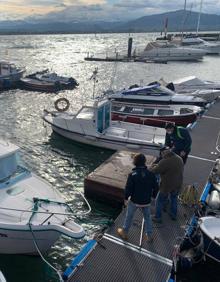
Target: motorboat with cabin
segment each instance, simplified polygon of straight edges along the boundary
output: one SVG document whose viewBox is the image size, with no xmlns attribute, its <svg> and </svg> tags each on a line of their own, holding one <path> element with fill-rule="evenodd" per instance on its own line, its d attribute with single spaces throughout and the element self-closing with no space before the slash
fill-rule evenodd
<svg viewBox="0 0 220 282">
<path fill-rule="evenodd" d="M 55 73 L 50 73 L 47 69 L 42 71 L 31 74 L 22 79 L 21 80 L 21 87 L 25 89 L 34 91 L 51 92 L 56 92 L 61 90 L 70 89 L 74 89 L 79 85 L 77 81 L 72 77 L 66 77 L 60 76 Z"/>
<path fill-rule="evenodd" d="M 18 83 L 21 78 L 22 78 L 25 71 L 25 69 L 24 68 L 20 68 L 18 67 L 13 63 L 5 61 L 0 61 L 0 90 L 9 89 L 9 88 L 17 86 Z"/>
<path fill-rule="evenodd" d="M 53 131 L 71 140 L 85 144 L 113 150 L 129 150 L 153 154 L 153 156 L 165 141 L 165 129 L 149 126 L 118 121 L 111 121 L 111 102 L 106 98 L 92 101 L 91 105 L 85 105 L 75 114 L 70 112 L 52 111 L 45 110 L 43 116 L 45 122 L 51 125 Z"/>
<path fill-rule="evenodd" d="M 176 125 L 185 127 L 190 124 L 196 121 L 197 117 L 202 113 L 202 108 L 196 106 L 188 105 L 168 105 L 146 104 L 137 104 L 118 102 L 112 101 L 112 120 L 117 120 L 146 125 L 164 127 L 167 123 L 172 122 Z"/>
<path fill-rule="evenodd" d="M 218 55 L 220 52 L 220 44 L 215 42 L 208 42 L 204 40 L 197 36 L 187 36 L 183 37 L 178 37 L 180 38 L 174 37 L 175 38 L 171 41 L 175 44 L 177 44 L 183 48 L 189 49 L 187 48 L 189 48 L 197 50 L 201 50 L 206 53 L 204 54 L 211 55 Z"/>
<path fill-rule="evenodd" d="M 114 92 L 109 91 L 104 94 L 111 100 L 113 100 L 116 102 L 132 103 L 145 104 L 176 104 L 193 105 L 201 107 L 205 107 L 207 105 L 207 101 L 199 97 L 196 97 L 192 95 L 184 95 L 178 94 L 157 82 L 153 82 L 146 86 L 133 85 L 128 88 L 130 89 Z"/>
<path fill-rule="evenodd" d="M 160 62 L 161 61 L 201 61 L 206 53 L 202 50 L 198 50 L 193 48 L 188 48 L 177 46 L 173 44 L 168 41 L 153 41 L 148 43 L 143 52 L 140 52 L 140 53 L 136 55 L 143 60 L 144 57 L 147 60 L 152 60 Z"/>
<path fill-rule="evenodd" d="M 188 94 L 203 98 L 209 101 L 212 101 L 218 98 L 220 94 L 220 83 L 218 82 L 209 81 L 203 80 L 195 76 L 187 76 L 189 77 L 184 77 L 173 81 L 169 83 L 166 82 L 162 80 L 159 81 L 164 85 L 173 85 L 173 89 L 178 93 L 186 95 Z"/>
<path fill-rule="evenodd" d="M 61 234 L 76 239 L 82 238 L 85 234 L 83 228 L 75 222 L 73 212 L 68 204 L 66 204 L 60 193 L 56 189 L 21 165 L 18 159 L 19 148 L 13 144 L 0 140 L 0 228 L 0 254 L 38 254 L 37 245 L 40 252 L 44 253 L 57 241 Z"/>
</svg>

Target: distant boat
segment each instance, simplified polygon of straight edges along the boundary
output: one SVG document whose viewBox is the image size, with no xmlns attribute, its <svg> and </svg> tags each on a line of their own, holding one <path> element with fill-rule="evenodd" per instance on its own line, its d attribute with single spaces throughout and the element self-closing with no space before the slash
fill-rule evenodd
<svg viewBox="0 0 220 282">
<path fill-rule="evenodd" d="M 206 107 L 207 101 L 201 98 L 190 95 L 184 95 L 178 94 L 157 82 L 153 82 L 149 85 L 140 87 L 137 85 L 130 86 L 130 88 L 126 90 L 119 91 L 113 92 L 106 92 L 105 95 L 107 95 L 109 99 L 116 101 L 128 103 L 149 104 L 149 103 L 158 104 L 174 104 L 195 105 L 201 107 Z"/>
<path fill-rule="evenodd" d="M 187 76 L 189 77 L 184 77 L 173 81 L 168 83 L 162 79 L 159 80 L 159 84 L 160 83 L 164 86 L 168 87 L 168 88 L 173 90 L 178 94 L 187 95 L 191 95 L 205 99 L 207 102 L 211 102 L 217 99 L 220 95 L 220 83 L 210 81 L 202 80 L 194 76 Z"/>
<path fill-rule="evenodd" d="M 55 73 L 49 73 L 48 69 L 43 71 L 34 73 L 34 74 L 29 75 L 22 79 L 21 80 L 21 87 L 25 89 L 36 91 L 49 92 L 56 92 L 62 90 L 68 89 L 72 89 L 76 88 L 79 84 L 78 83 L 75 79 L 71 77 L 67 77 L 59 76 Z"/>
<path fill-rule="evenodd" d="M 153 126 L 165 127 L 168 122 L 172 122 L 176 125 L 182 126 L 186 126 L 191 123 L 195 122 L 198 116 L 202 110 L 200 107 L 189 105 L 169 105 L 139 104 L 135 104 L 116 102 L 113 101 L 112 106 L 112 120 L 118 120 L 128 122 Z"/>
<path fill-rule="evenodd" d="M 204 54 L 214 55 L 216 54 L 217 56 L 220 52 L 220 44 L 218 43 L 208 42 L 202 39 L 198 36 L 189 35 L 182 38 L 179 38 L 175 37 L 175 39 L 171 42 L 178 44 L 183 48 L 187 48 L 186 49 L 190 48 L 196 50 L 201 50 L 206 53 Z"/>
<path fill-rule="evenodd" d="M 44 121 L 51 125 L 53 131 L 71 140 L 90 145 L 113 150 L 129 150 L 153 154 L 155 154 L 165 141 L 165 129 L 143 125 L 139 125 L 125 122 L 115 121 L 111 121 L 111 101 L 104 99 L 95 101 L 92 105 L 84 106 L 75 114 L 67 112 L 63 112 L 51 111 L 53 112 L 44 111 L 43 117 Z"/>
<path fill-rule="evenodd" d="M 25 168 L 19 165 L 17 160 L 19 148 L 12 144 L 0 140 L 0 196 L 1 200 L 0 205 L 0 232 L 1 236 L 0 245 L 0 254 L 38 254 L 36 247 L 36 243 L 41 252 L 46 252 L 57 240 L 61 234 L 74 238 L 82 238 L 85 234 L 83 228 L 74 222 L 73 217 L 74 215 L 58 191 L 53 187 L 40 178 L 35 175 Z"/>
<path fill-rule="evenodd" d="M 25 71 L 25 69 L 23 68 L 16 67 L 13 63 L 5 61 L 0 61 L 0 90 L 8 89 L 18 86 L 19 80 L 22 78 Z"/>
<path fill-rule="evenodd" d="M 205 51 L 201 50 L 197 50 L 193 48 L 184 48 L 171 43 L 167 41 L 154 41 L 149 43 L 148 43 L 144 50 L 145 51 L 143 51 L 136 55 L 143 60 L 144 57 L 146 60 L 163 61 L 199 61 L 203 59 L 203 57 L 206 53 Z"/>
</svg>

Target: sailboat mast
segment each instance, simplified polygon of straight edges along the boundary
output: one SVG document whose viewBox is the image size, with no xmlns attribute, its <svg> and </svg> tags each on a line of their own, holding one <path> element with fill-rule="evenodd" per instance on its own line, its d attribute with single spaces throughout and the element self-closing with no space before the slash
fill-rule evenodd
<svg viewBox="0 0 220 282">
<path fill-rule="evenodd" d="M 184 2 L 184 9 L 182 23 L 182 38 L 183 36 L 183 32 L 184 34 L 183 28 L 184 30 L 184 25 L 186 18 L 186 0 Z"/>
<path fill-rule="evenodd" d="M 201 0 L 200 5 L 200 9 L 198 17 L 197 28 L 196 35 L 198 35 L 200 23 L 201 15 L 202 10 L 203 0 Z"/>
</svg>

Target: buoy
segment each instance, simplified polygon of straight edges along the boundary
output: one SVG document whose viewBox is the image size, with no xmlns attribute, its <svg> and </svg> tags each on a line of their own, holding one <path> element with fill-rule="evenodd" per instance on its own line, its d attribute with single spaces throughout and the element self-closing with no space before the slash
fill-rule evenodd
<svg viewBox="0 0 220 282">
<path fill-rule="evenodd" d="M 64 112 L 68 110 L 70 106 L 70 103 L 68 99 L 64 98 L 60 98 L 56 100 L 54 104 L 56 110 L 60 112 Z"/>
</svg>

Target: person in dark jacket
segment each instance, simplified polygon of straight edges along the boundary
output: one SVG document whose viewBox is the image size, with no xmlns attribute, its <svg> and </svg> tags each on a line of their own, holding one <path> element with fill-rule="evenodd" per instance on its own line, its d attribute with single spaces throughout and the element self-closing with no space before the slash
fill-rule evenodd
<svg viewBox="0 0 220 282">
<path fill-rule="evenodd" d="M 172 149 L 172 151 L 181 157 L 182 157 L 184 164 L 186 163 L 188 156 L 189 152 L 190 154 L 191 148 L 192 140 L 188 130 L 186 128 L 180 127 L 175 126 L 173 123 L 168 123 L 165 128 L 166 129 L 166 133 L 165 146 L 167 146 Z"/>
<path fill-rule="evenodd" d="M 145 165 L 146 159 L 143 154 L 136 154 L 133 162 L 135 166 L 129 175 L 127 181 L 125 189 L 125 205 L 127 206 L 127 210 L 126 217 L 124 223 L 123 228 L 118 228 L 117 232 L 122 239 L 126 240 L 128 239 L 127 235 L 132 223 L 132 221 L 135 211 L 139 208 L 141 209 L 144 217 L 144 227 L 145 237 L 146 241 L 152 241 L 152 224 L 150 211 L 151 197 L 156 197 L 158 189 L 158 185 L 155 174 L 149 171 Z"/>
<path fill-rule="evenodd" d="M 176 220 L 177 216 L 177 204 L 178 194 L 182 188 L 183 178 L 184 164 L 182 158 L 176 154 L 168 147 L 161 148 L 161 154 L 162 158 L 158 164 L 153 164 L 150 170 L 155 173 L 160 175 L 160 179 L 161 177 L 159 188 L 159 192 L 156 199 L 156 212 L 155 216 L 152 221 L 160 223 L 162 222 L 162 210 L 165 204 L 167 204 L 168 199 L 170 199 L 170 215 L 173 220 Z"/>
</svg>

